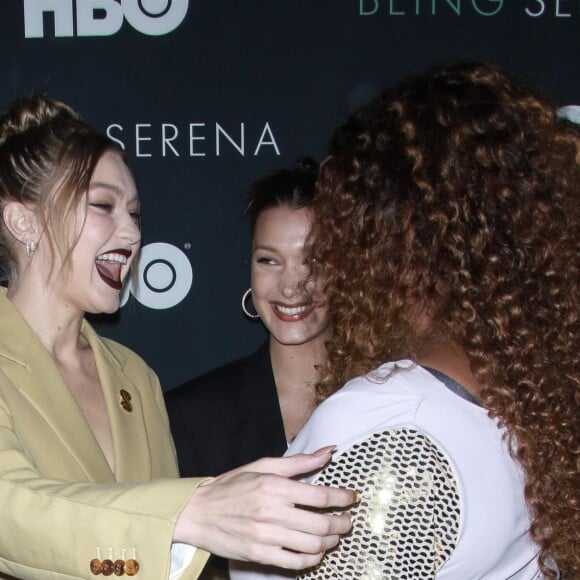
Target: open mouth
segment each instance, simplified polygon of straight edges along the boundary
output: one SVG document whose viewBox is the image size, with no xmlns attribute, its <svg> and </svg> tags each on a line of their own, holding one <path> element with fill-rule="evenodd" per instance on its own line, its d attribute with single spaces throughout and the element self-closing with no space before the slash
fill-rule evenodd
<svg viewBox="0 0 580 580">
<path fill-rule="evenodd" d="M 121 272 L 123 267 L 128 263 L 128 259 L 132 253 L 130 250 L 118 249 L 111 252 L 104 253 L 96 257 L 95 263 L 97 270 L 102 280 L 108 285 L 116 290 L 120 290 L 122 287 Z"/>
<path fill-rule="evenodd" d="M 279 303 L 272 303 L 272 307 L 277 317 L 285 321 L 298 321 L 304 319 L 311 313 L 314 308 L 314 304 L 310 303 L 305 303 L 293 305 L 287 305 Z"/>
</svg>

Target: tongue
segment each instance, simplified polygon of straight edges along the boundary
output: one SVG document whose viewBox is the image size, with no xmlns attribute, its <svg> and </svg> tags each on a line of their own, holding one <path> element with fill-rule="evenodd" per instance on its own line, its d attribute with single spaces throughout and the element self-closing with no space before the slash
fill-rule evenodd
<svg viewBox="0 0 580 580">
<path fill-rule="evenodd" d="M 101 275 L 114 281 L 118 282 L 120 281 L 121 269 L 122 265 L 120 263 L 114 262 L 96 261 L 96 266 L 98 270 Z"/>
</svg>

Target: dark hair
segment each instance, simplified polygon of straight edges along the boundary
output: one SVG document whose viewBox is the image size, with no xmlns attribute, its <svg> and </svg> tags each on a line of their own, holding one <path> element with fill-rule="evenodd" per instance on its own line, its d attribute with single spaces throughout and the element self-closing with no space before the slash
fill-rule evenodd
<svg viewBox="0 0 580 580">
<path fill-rule="evenodd" d="M 77 114 L 66 104 L 36 95 L 15 101 L 0 118 L 0 212 L 9 201 L 18 201 L 36 208 L 53 258 L 58 254 L 62 260 L 62 267 L 66 268 L 71 253 L 78 240 L 73 234 L 77 235 L 70 220 L 78 206 L 85 201 L 91 178 L 98 162 L 106 151 L 116 151 L 129 167 L 129 163 L 122 149 L 110 139 L 96 132 L 79 118 Z M 0 227 L 0 264 L 9 283 L 13 283 L 17 275 L 17 266 L 12 240 L 2 220 Z"/>
<path fill-rule="evenodd" d="M 469 359 L 471 368 L 482 387 L 481 398 L 491 416 L 505 429 L 511 451 L 525 471 L 525 495 L 532 515 L 531 536 L 539 546 L 539 564 L 547 578 L 557 577 L 550 564 L 555 560 L 565 578 L 580 578 L 578 471 L 578 407 L 580 364 L 578 305 L 580 273 L 579 229 L 580 141 L 577 129 L 557 117 L 554 108 L 532 91 L 487 65 L 465 64 L 439 68 L 390 90 L 353 116 L 334 134 L 327 159 L 321 166 L 313 227 L 314 255 L 327 275 L 326 297 L 335 335 L 329 340 L 326 372 L 318 388 L 323 399 L 353 376 L 366 373 L 385 361 L 415 357 L 426 333 L 461 344 Z M 426 331 L 417 324 L 420 313 L 427 313 L 431 325 Z"/>
<path fill-rule="evenodd" d="M 284 169 L 268 175 L 254 184 L 250 192 L 250 198 L 245 213 L 250 219 L 251 231 L 253 236 L 258 217 L 265 210 L 273 207 L 286 206 L 292 209 L 298 209 L 310 206 L 313 200 L 318 168 L 317 162 L 310 158 L 299 159 L 293 169 Z"/>
</svg>

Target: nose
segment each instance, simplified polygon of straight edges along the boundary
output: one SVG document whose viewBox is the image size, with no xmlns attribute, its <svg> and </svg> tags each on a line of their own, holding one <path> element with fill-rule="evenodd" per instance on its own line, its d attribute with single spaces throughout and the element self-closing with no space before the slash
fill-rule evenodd
<svg viewBox="0 0 580 580">
<path fill-rule="evenodd" d="M 122 217 L 119 224 L 118 233 L 119 238 L 128 242 L 132 246 L 140 244 L 141 238 L 141 233 L 140 224 L 136 222 L 134 216 L 128 213 Z"/>
<path fill-rule="evenodd" d="M 304 271 L 300 268 L 293 268 L 291 269 L 287 269 L 282 275 L 280 279 L 280 287 L 279 285 L 280 292 L 287 300 L 303 294 L 307 292 L 305 286 L 308 278 Z"/>
</svg>

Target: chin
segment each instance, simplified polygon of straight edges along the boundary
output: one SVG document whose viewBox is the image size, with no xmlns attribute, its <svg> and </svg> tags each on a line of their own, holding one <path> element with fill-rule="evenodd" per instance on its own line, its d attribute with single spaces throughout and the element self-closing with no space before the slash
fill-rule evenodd
<svg viewBox="0 0 580 580">
<path fill-rule="evenodd" d="M 307 343 L 315 339 L 318 335 L 314 336 L 300 337 L 278 336 L 272 335 L 275 340 L 279 343 L 285 346 L 299 346 Z"/>
<path fill-rule="evenodd" d="M 116 303 L 98 305 L 94 305 L 91 307 L 86 309 L 85 312 L 91 314 L 97 315 L 102 314 L 113 314 L 120 309 L 120 301 L 116 301 Z"/>
<path fill-rule="evenodd" d="M 325 341 L 328 328 L 328 326 L 324 326 L 320 328 L 301 329 L 299 328 L 289 329 L 291 328 L 273 329 L 276 330 L 281 330 L 281 332 L 273 332 L 269 331 L 269 334 L 280 344 L 287 346 L 298 346 L 319 340 Z"/>
</svg>

